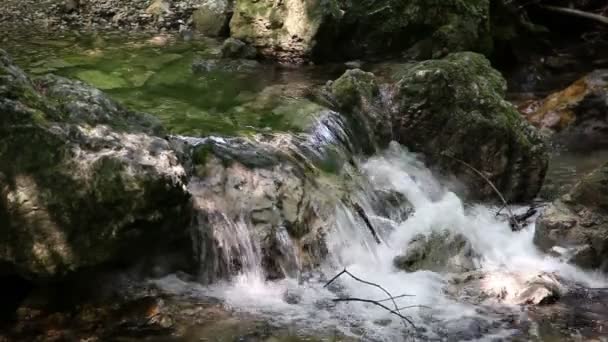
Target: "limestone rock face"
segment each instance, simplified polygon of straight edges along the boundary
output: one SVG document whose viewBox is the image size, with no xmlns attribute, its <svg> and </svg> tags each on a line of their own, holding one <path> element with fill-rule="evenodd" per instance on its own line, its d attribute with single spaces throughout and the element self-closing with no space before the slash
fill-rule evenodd
<svg viewBox="0 0 608 342">
<path fill-rule="evenodd" d="M 276 1 L 272 0 L 237 0 L 231 22 L 231 36 L 251 43 L 260 49 L 263 55 L 288 62 L 298 62 L 317 58 L 324 59 L 357 58 L 364 55 L 380 53 L 405 52 L 416 59 L 438 58 L 450 52 L 470 50 L 490 53 L 492 46 L 489 24 L 489 0 L 410 1 L 388 0 L 373 1 L 299 0 Z"/>
<path fill-rule="evenodd" d="M 608 166 L 607 163 L 584 178 L 566 195 L 552 203 L 538 219 L 534 239 L 535 244 L 547 252 L 551 251 L 560 255 L 565 259 L 581 267 L 589 269 L 598 269 L 608 272 Z"/>
<path fill-rule="evenodd" d="M 159 123 L 150 117 L 126 110 L 97 90 L 82 83 L 51 76 L 33 81 L 13 64 L 4 52 L 0 51 L 0 186 L 0 262 L 9 271 L 34 279 L 59 277 L 69 272 L 113 261 L 132 262 L 132 258 L 154 249 L 159 241 L 170 242 L 185 236 L 190 218 L 190 200 L 183 184 L 184 171 L 167 141 L 153 134 L 161 131 Z"/>
<path fill-rule="evenodd" d="M 229 30 L 229 22 L 232 15 L 232 1 L 228 0 L 204 0 L 196 10 L 192 13 L 192 20 L 194 28 L 199 32 L 210 37 L 215 37 L 227 34 Z"/>
</svg>

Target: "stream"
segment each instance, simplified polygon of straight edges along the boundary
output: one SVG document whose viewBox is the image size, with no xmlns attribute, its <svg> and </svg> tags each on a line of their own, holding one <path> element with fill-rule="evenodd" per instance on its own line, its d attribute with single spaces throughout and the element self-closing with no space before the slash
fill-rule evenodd
<svg viewBox="0 0 608 342">
<path fill-rule="evenodd" d="M 452 180 L 437 177 L 425 164 L 424 157 L 396 144 L 370 157 L 354 156 L 350 167 L 334 178 L 328 176 L 320 181 L 335 185 L 348 179 L 354 189 L 352 197 L 364 210 L 368 223 L 329 186 L 324 188 L 323 197 L 336 198 L 327 235 L 327 255 L 319 266 L 313 269 L 303 268 L 303 257 L 286 232 L 277 232 L 278 247 L 288 261 L 279 266 L 287 277 L 279 280 L 266 280 L 263 267 L 263 246 L 256 244 L 255 227 L 247 219 L 235 220 L 228 214 L 218 217 L 213 234 L 221 246 L 221 257 L 226 265 L 237 264 L 229 279 L 220 279 L 210 283 L 176 274 L 146 280 L 144 287 L 153 287 L 159 294 L 191 303 L 215 301 L 232 318 L 213 321 L 202 328 L 188 328 L 187 341 L 293 341 L 340 340 L 389 341 L 410 340 L 447 341 L 474 340 L 482 341 L 515 340 L 557 341 L 565 337 L 544 326 L 545 316 L 536 316 L 521 303 L 530 282 L 540 278 L 576 288 L 606 288 L 608 279 L 600 274 L 583 271 L 555 257 L 539 252 L 533 243 L 534 229 L 533 219 L 520 231 L 514 232 L 507 221 L 496 214 L 500 208 L 493 205 L 466 203 L 450 190 Z M 27 36 L 5 42 L 5 47 L 19 65 L 32 74 L 54 73 L 81 80 L 101 89 L 131 109 L 150 113 L 160 118 L 172 135 L 184 139 L 214 139 L 219 145 L 233 137 L 251 137 L 257 133 L 273 135 L 273 148 L 301 149 L 275 137 L 299 135 L 302 141 L 348 148 L 344 131 L 337 134 L 336 122 L 318 118 L 319 108 L 307 98 L 307 90 L 336 78 L 347 68 L 343 65 L 307 66 L 299 68 L 285 68 L 258 63 L 249 69 L 217 69 L 202 73 L 192 72 L 192 62 L 219 58 L 219 41 L 198 37 L 188 42 L 173 36 L 117 35 L 83 35 L 31 39 Z M 462 272 L 404 271 L 395 266 L 395 260 L 406 252 L 409 242 L 433 234 L 465 237 L 470 251 Z M 597 167 L 608 155 L 606 150 L 588 156 L 555 150 L 539 203 L 546 202 L 570 187 L 582 175 Z M 272 332 L 253 335 L 234 326 L 247 327 L 250 321 L 262 321 Z M 396 298 L 391 302 L 382 289 L 344 275 L 330 282 L 343 269 L 358 278 L 379 285 Z M 390 207 L 377 193 L 389 193 L 399 200 Z M 205 202 L 209 194 L 191 189 L 196 201 Z M 352 301 L 353 298 L 379 301 L 387 307 L 383 308 L 371 303 Z M 527 206 L 514 206 L 509 209 L 522 214 Z M 408 320 L 398 318 L 392 310 L 397 308 Z M 304 150 L 304 163 L 314 163 Z M 254 324 L 256 332 L 266 329 Z M 310 125 L 319 128 L 311 134 Z M 375 234 L 370 233 L 369 224 L 375 229 Z"/>
</svg>

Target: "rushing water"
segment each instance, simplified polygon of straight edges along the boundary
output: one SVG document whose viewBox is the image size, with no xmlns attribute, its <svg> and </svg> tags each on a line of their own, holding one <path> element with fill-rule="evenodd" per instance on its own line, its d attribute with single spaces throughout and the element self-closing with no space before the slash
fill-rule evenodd
<svg viewBox="0 0 608 342">
<path fill-rule="evenodd" d="M 554 273 L 562 278 L 593 287 L 605 286 L 606 282 L 601 276 L 584 272 L 559 260 L 538 252 L 532 241 L 535 226 L 531 225 L 519 232 L 512 232 L 509 224 L 496 218 L 494 208 L 481 205 L 468 206 L 434 177 L 417 156 L 394 144 L 389 150 L 362 163 L 360 167 L 373 188 L 396 191 L 404 195 L 414 208 L 413 214 L 402 222 L 371 216 L 374 224 L 389 221 L 391 229 L 380 230 L 382 244 L 377 244 L 366 227 L 355 219 L 356 214 L 340 204 L 336 208 L 336 221 L 327 238 L 329 258 L 319 271 L 299 278 L 290 278 L 278 281 L 266 281 L 255 253 L 259 248 L 253 245 L 244 221 L 231 223 L 240 241 L 227 242 L 248 246 L 241 256 L 248 266 L 232 280 L 205 287 L 197 284 L 183 282 L 173 276 L 156 281 L 165 290 L 178 293 L 185 292 L 222 298 L 229 307 L 262 316 L 278 324 L 295 325 L 302 329 L 316 331 L 339 329 L 345 334 L 371 340 L 390 341 L 413 337 L 424 338 L 485 339 L 500 336 L 507 337 L 515 333 L 504 321 L 505 316 L 518 314 L 516 299 L 521 289 L 522 281 L 544 272 Z M 489 274 L 481 284 L 486 293 L 503 293 L 501 302 L 491 298 L 480 304 L 452 295 L 446 290 L 450 276 L 429 271 L 407 272 L 395 269 L 393 259 L 404 252 L 408 244 L 417 233 L 428 234 L 446 230 L 464 235 L 478 254 L 477 262 L 479 270 Z M 406 294 L 413 295 L 396 299 L 398 307 L 411 318 L 417 329 L 403 323 L 385 310 L 366 303 L 333 303 L 332 299 L 342 296 L 379 300 L 386 299 L 386 295 L 377 288 L 356 281 L 346 276 L 340 278 L 333 287 L 324 288 L 324 283 L 344 268 L 358 277 L 379 284 L 395 296 Z M 287 238 L 285 248 L 290 248 Z M 392 307 L 391 302 L 383 302 Z"/>
<path fill-rule="evenodd" d="M 514 233 L 508 224 L 495 215 L 497 208 L 483 205 L 469 205 L 447 189 L 447 184 L 433 176 L 418 156 L 394 144 L 388 150 L 366 160 L 358 161 L 351 177 L 360 181 L 355 196 L 378 233 L 379 244 L 351 205 L 338 201 L 325 239 L 329 255 L 322 266 L 311 272 L 301 272 L 296 246 L 285 230 L 277 230 L 279 246 L 283 255 L 291 255 L 292 260 L 282 265 L 286 279 L 268 282 L 263 271 L 261 249 L 245 214 L 235 219 L 226 214 L 226 208 L 219 207 L 209 219 L 221 253 L 206 254 L 206 258 L 216 258 L 213 272 L 235 274 L 231 279 L 207 285 L 171 276 L 153 281 L 166 292 L 220 298 L 229 308 L 261 317 L 280 326 L 293 326 L 319 337 L 337 329 L 344 335 L 366 340 L 389 341 L 412 339 L 472 339 L 489 340 L 495 337 L 511 337 L 520 333 L 506 317 L 523 315 L 516 301 L 525 281 L 542 273 L 554 273 L 561 278 L 593 287 L 606 287 L 607 280 L 599 275 L 584 272 L 557 259 L 539 252 L 533 244 L 534 224 Z M 324 112 L 302 98 L 301 91 L 294 96 L 288 91 L 273 92 L 271 87 L 299 84 L 304 88 L 317 85 L 336 76 L 336 70 L 314 69 L 287 70 L 261 65 L 252 73 L 216 71 L 197 75 L 191 71 L 191 63 L 198 58 L 218 58 L 219 42 L 203 39 L 186 42 L 170 37 L 93 36 L 69 36 L 43 40 L 25 39 L 9 42 L 8 49 L 22 66 L 32 73 L 52 72 L 81 79 L 105 90 L 113 97 L 132 108 L 158 115 L 173 133 L 199 137 L 212 134 L 239 135 L 262 131 L 285 132 L 282 139 L 275 139 L 273 148 L 298 150 L 306 161 L 318 165 L 329 153 L 327 146 L 339 146 L 338 154 L 352 153 L 347 129 L 333 112 Z M 476 253 L 475 263 L 478 271 L 487 275 L 479 285 L 485 293 L 501 295 L 480 300 L 450 290 L 452 275 L 428 271 L 406 272 L 395 268 L 393 260 L 407 250 L 409 242 L 417 235 L 445 231 L 463 235 Z M 585 163 L 566 154 L 554 159 L 549 175 L 556 180 L 545 188 L 546 193 L 554 191 L 551 187 L 567 186 L 599 158 L 591 157 Z M 374 212 L 378 200 L 372 193 L 381 190 L 401 194 L 405 200 L 389 212 Z M 379 300 L 392 309 L 395 305 L 410 318 L 415 327 L 383 309 L 368 303 L 332 301 L 344 297 Z M 344 268 L 356 276 L 380 285 L 397 298 L 394 305 L 381 290 L 344 275 L 329 286 L 323 286 Z M 218 204 L 208 202 L 203 183 L 192 182 L 189 187 L 200 207 Z M 301 136 L 292 133 L 303 130 L 298 117 L 314 111 L 314 129 Z"/>
</svg>

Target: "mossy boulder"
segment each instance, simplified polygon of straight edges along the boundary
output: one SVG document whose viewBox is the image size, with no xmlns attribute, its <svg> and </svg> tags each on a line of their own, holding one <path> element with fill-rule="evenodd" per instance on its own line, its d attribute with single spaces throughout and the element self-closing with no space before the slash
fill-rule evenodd
<svg viewBox="0 0 608 342">
<path fill-rule="evenodd" d="M 192 20 L 194 28 L 199 32 L 205 35 L 205 36 L 214 37 L 225 35 L 229 32 L 229 22 L 232 15 L 232 0 L 204 0 L 196 10 L 192 13 Z"/>
<path fill-rule="evenodd" d="M 565 259 L 581 267 L 589 269 L 599 269 L 608 273 L 608 163 L 584 177 L 570 192 L 551 204 L 538 219 L 535 232 L 534 243 L 544 251 L 559 254 Z"/>
<path fill-rule="evenodd" d="M 8 56 L 0 49 L 0 262 L 4 272 L 14 272 L 31 279 L 55 279 L 68 273 L 110 262 L 130 264 L 139 256 L 185 237 L 190 217 L 190 200 L 182 182 L 185 173 L 166 140 L 153 135 L 159 124 L 152 118 L 127 111 L 98 91 L 81 82 L 49 77 L 34 81 L 13 64 Z"/>
<path fill-rule="evenodd" d="M 329 59 L 350 58 L 373 54 L 392 52 L 400 53 L 406 52 L 412 57 L 420 59 L 443 56 L 450 52 L 470 50 L 488 53 L 492 50 L 492 39 L 490 29 L 490 0 L 413 0 L 408 1 L 394 0 L 374 0 L 350 1 L 328 0 L 290 0 L 279 2 L 267 0 L 254 1 L 248 0 L 237 0 L 231 24 L 231 36 L 252 43 L 266 56 L 291 62 L 312 59 Z"/>
<path fill-rule="evenodd" d="M 427 156 L 429 161 L 458 176 L 468 184 L 472 196 L 478 198 L 497 198 L 490 185 L 462 162 L 468 164 L 481 172 L 494 183 L 507 199 L 516 201 L 533 198 L 540 188 L 547 166 L 547 153 L 545 145 L 535 129 L 524 121 L 514 107 L 504 99 L 506 84 L 499 72 L 493 69 L 487 59 L 480 54 L 466 52 L 451 54 L 441 59 L 401 65 L 400 80 L 392 84 L 375 86 L 371 75 L 351 70 L 328 86 L 328 92 L 343 112 L 358 122 L 371 122 L 371 134 L 379 146 L 385 146 L 391 139 Z"/>
</svg>

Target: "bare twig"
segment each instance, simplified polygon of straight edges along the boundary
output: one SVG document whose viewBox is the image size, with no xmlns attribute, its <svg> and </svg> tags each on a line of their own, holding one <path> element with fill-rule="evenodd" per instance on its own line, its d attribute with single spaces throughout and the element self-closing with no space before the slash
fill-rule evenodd
<svg viewBox="0 0 608 342">
<path fill-rule="evenodd" d="M 385 302 L 394 299 L 398 299 L 406 297 L 414 297 L 414 295 L 404 294 L 402 295 L 397 296 L 389 298 L 387 298 L 382 300 L 378 300 L 376 301 L 380 303 Z"/>
<path fill-rule="evenodd" d="M 546 5 L 540 5 L 541 8 L 560 13 L 575 16 L 582 18 L 590 19 L 603 24 L 608 25 L 608 17 L 599 14 L 591 13 L 571 8 L 561 7 Z"/>
<path fill-rule="evenodd" d="M 384 308 L 390 312 L 398 316 L 411 325 L 416 328 L 412 321 L 401 314 L 398 306 L 395 299 L 407 296 L 414 296 L 412 295 L 404 294 L 397 297 L 393 297 L 390 292 L 383 287 L 377 284 L 361 279 L 350 273 L 346 268 L 331 279 L 324 285 L 324 288 L 327 287 L 337 280 L 340 277 L 345 274 L 349 276 L 355 280 L 364 284 L 375 287 L 381 290 L 386 294 L 387 294 L 388 298 L 380 301 L 371 300 L 367 299 L 351 298 L 343 298 L 335 299 L 334 302 L 343 301 L 353 301 L 366 302 L 371 303 Z M 391 309 L 380 303 L 391 300 L 393 304 L 395 309 Z"/>
<path fill-rule="evenodd" d="M 348 297 L 350 298 L 338 298 L 331 300 L 334 302 L 361 302 L 373 304 L 380 307 L 397 316 L 408 323 L 415 329 L 417 329 L 416 326 L 412 321 L 412 320 L 402 314 L 396 310 L 391 309 L 388 307 L 374 300 L 373 300 L 358 298 Z"/>
<path fill-rule="evenodd" d="M 518 222 L 514 219 L 515 215 L 510 208 L 506 199 L 490 179 L 489 179 L 480 171 L 471 165 L 462 160 L 442 152 L 442 155 L 451 159 L 465 166 L 474 172 L 489 184 L 490 186 L 502 201 L 504 206 L 507 210 L 509 214 L 509 220 L 511 225 L 513 229 L 518 231 L 522 229 L 521 228 Z"/>
</svg>

